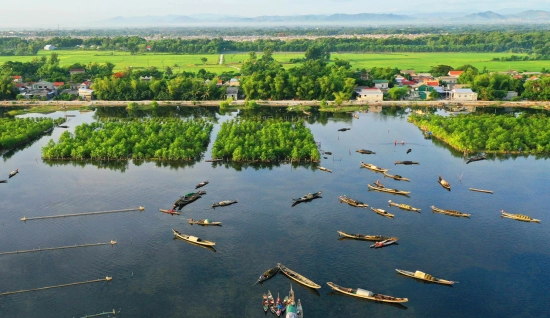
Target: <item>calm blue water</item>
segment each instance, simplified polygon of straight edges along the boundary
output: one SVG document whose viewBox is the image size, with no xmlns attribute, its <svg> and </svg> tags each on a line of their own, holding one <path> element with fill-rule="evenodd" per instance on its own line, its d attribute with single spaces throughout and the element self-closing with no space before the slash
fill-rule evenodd
<svg viewBox="0 0 550 318">
<path fill-rule="evenodd" d="M 322 115 L 308 124 L 322 149 L 334 153 L 320 163 L 333 174 L 317 170 L 310 166 L 285 164 L 269 166 L 214 164 L 203 161 L 191 164 L 119 163 L 114 165 L 58 163 L 45 163 L 40 158 L 40 149 L 51 138 L 57 139 L 63 130 L 59 128 L 30 146 L 0 161 L 0 175 L 6 177 L 10 170 L 19 168 L 20 173 L 6 184 L 0 184 L 0 252 L 117 240 L 118 245 L 0 256 L 0 292 L 13 291 L 83 281 L 112 276 L 113 281 L 0 297 L 0 317 L 79 317 L 114 309 L 121 310 L 120 317 L 265 317 L 260 303 L 263 292 L 287 295 L 291 283 L 307 317 L 530 317 L 547 317 L 550 298 L 550 256 L 548 222 L 548 160 L 528 157 L 481 161 L 469 164 L 441 144 L 425 139 L 416 127 L 406 122 L 406 116 L 394 117 L 370 112 L 353 119 L 350 114 Z M 342 285 L 410 299 L 404 306 L 392 306 L 335 294 L 325 283 L 329 281 Z M 280 274 L 262 285 L 253 285 L 259 275 L 279 262 L 322 285 L 318 294 L 293 282 Z M 169 208 L 180 195 L 193 191 L 196 184 L 209 179 L 204 197 L 185 207 L 179 217 L 159 213 L 158 208 Z M 399 244 L 376 250 L 369 248 L 370 242 L 338 239 L 337 230 L 353 233 L 399 236 Z M 130 208 L 145 205 L 146 211 L 23 222 L 18 220 L 23 216 L 39 216 Z M 434 276 L 461 282 L 452 287 L 422 283 L 396 274 L 395 268 L 413 271 L 421 270 Z M 173 239 L 171 228 L 216 242 L 216 252 Z M 338 197 L 344 194 L 395 214 L 394 220 L 377 215 L 369 209 L 360 209 L 339 203 Z M 391 187 L 411 191 L 410 198 L 369 191 L 366 184 L 378 180 Z M 390 172 L 410 178 L 411 182 L 396 181 L 360 167 L 362 161 L 389 168 Z M 499 217 L 501 209 L 514 213 L 523 213 L 542 220 L 542 224 L 524 223 Z M 431 212 L 430 205 L 473 214 L 471 219 L 456 218 Z M 187 224 L 187 218 L 207 218 L 223 222 L 223 227 L 204 228 Z M 76 115 L 66 123 L 71 127 L 94 120 L 94 113 L 67 112 Z M 291 207 L 291 199 L 321 190 L 323 198 Z M 389 199 L 421 208 L 421 214 L 386 207 Z M 219 123 L 237 114 L 220 115 L 193 110 L 185 116 L 216 115 Z M 212 202 L 237 199 L 239 203 L 228 207 L 211 209 Z M 453 191 L 447 192 L 436 182 L 439 174 L 451 183 Z M 416 166 L 393 165 L 395 160 L 420 161 Z M 494 190 L 493 195 L 468 191 L 469 187 Z M 376 151 L 376 155 L 362 155 L 355 152 L 359 147 Z M 219 128 L 216 123 L 206 159 Z M 336 132 L 342 127 L 351 127 L 347 132 Z M 394 140 L 405 141 L 405 145 L 394 145 Z M 292 115 L 278 112 L 287 119 Z"/>
</svg>

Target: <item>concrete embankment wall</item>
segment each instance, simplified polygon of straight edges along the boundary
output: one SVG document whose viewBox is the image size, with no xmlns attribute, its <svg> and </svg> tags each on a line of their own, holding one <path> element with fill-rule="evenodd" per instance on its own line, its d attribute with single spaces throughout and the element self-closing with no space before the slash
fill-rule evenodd
<svg viewBox="0 0 550 318">
<path fill-rule="evenodd" d="M 432 107 L 455 106 L 496 107 L 507 107 L 530 108 L 532 107 L 543 108 L 550 110 L 550 101 L 521 101 L 517 102 L 505 101 L 450 101 L 446 100 L 442 101 L 385 101 L 373 103 L 367 103 L 353 100 L 344 102 L 341 106 L 379 106 L 386 107 L 399 106 L 403 107 L 414 106 Z M 5 101 L 0 103 L 0 107 L 24 107 L 55 106 L 75 108 L 84 107 L 115 107 L 126 106 L 134 101 L 107 101 L 96 100 L 92 101 Z M 297 106 L 320 106 L 320 101 L 302 101 L 296 100 L 266 101 L 256 100 L 257 103 L 264 106 L 280 107 Z M 157 101 L 159 106 L 219 106 L 221 101 Z M 142 105 L 146 106 L 150 105 L 152 101 L 135 101 L 136 105 Z M 244 105 L 244 100 L 231 102 L 231 106 L 240 106 Z M 333 107 L 333 102 L 326 102 Z"/>
</svg>

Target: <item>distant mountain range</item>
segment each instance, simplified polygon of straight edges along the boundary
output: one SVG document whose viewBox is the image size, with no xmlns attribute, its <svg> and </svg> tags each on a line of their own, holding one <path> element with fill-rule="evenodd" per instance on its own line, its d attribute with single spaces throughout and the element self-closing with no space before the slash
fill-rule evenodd
<svg viewBox="0 0 550 318">
<path fill-rule="evenodd" d="M 101 22 L 107 26 L 180 26 L 196 24 L 237 24 L 286 25 L 315 24 L 319 25 L 330 24 L 347 24 L 362 25 L 385 24 L 401 24 L 458 23 L 485 23 L 502 22 L 517 23 L 521 22 L 532 23 L 550 23 L 550 12 L 541 10 L 529 10 L 518 13 L 502 15 L 491 11 L 462 15 L 453 16 L 448 13 L 424 13 L 420 16 L 369 13 L 349 14 L 315 15 L 271 16 L 245 17 L 201 14 L 189 16 L 181 15 L 126 17 L 119 16 Z"/>
</svg>

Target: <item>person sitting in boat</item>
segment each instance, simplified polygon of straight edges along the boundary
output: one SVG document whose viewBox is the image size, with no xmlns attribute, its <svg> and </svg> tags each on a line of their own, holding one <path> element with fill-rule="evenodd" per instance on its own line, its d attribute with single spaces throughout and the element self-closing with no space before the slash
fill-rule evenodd
<svg viewBox="0 0 550 318">
<path fill-rule="evenodd" d="M 381 188 L 384 187 L 381 183 L 379 179 L 374 183 L 375 186 L 376 184 L 376 186 Z"/>
<path fill-rule="evenodd" d="M 313 194 L 312 193 L 308 193 L 306 196 L 307 199 L 312 199 L 313 198 Z"/>
</svg>

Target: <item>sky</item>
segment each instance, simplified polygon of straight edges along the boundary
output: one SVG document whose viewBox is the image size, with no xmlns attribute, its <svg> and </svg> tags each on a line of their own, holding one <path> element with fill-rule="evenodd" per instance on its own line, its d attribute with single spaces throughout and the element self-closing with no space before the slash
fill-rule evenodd
<svg viewBox="0 0 550 318">
<path fill-rule="evenodd" d="M 506 13 L 517 12 L 534 9 L 550 11 L 550 5 L 547 0 L 443 0 L 334 0 L 190 0 L 96 0 L 92 1 L 58 0 L 53 1 L 35 0 L 25 0 L 21 2 L 15 2 L 11 0 L 0 0 L 0 27 L 29 28 L 57 28 L 58 23 L 60 28 L 66 28 L 84 26 L 101 28 L 101 21 L 118 16 L 127 17 L 148 16 L 214 14 L 249 17 L 267 15 L 290 15 L 351 13 L 376 13 L 413 14 L 419 12 L 458 12 L 473 13 L 483 11 L 497 11 L 502 10 Z"/>
</svg>

